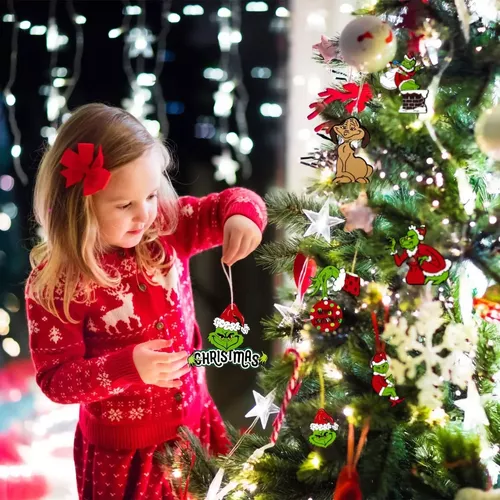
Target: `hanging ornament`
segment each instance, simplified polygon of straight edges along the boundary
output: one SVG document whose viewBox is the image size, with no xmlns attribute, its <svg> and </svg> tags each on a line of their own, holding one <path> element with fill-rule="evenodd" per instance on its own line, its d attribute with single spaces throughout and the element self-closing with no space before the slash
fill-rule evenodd
<svg viewBox="0 0 500 500">
<path fill-rule="evenodd" d="M 309 441 L 312 445 L 326 448 L 334 442 L 336 438 L 336 432 L 339 426 L 329 414 L 322 408 L 318 410 L 318 411 L 315 417 L 314 422 L 310 424 L 310 428 L 313 432 L 311 436 L 309 436 Z"/>
<path fill-rule="evenodd" d="M 257 417 L 260 419 L 263 429 L 265 429 L 270 415 L 275 414 L 279 412 L 279 408 L 273 403 L 275 396 L 276 389 L 273 389 L 268 395 L 264 397 L 260 394 L 252 390 L 256 404 L 256 406 L 249 411 L 245 416 L 246 418 L 253 417 Z"/>
<path fill-rule="evenodd" d="M 360 292 L 360 278 L 353 274 L 347 273 L 343 268 L 339 269 L 334 266 L 327 266 L 320 271 L 312 280 L 311 288 L 308 293 L 311 295 L 317 295 L 321 290 L 321 296 L 324 298 L 328 298 L 333 292 L 344 291 L 354 296 L 359 296 Z"/>
<path fill-rule="evenodd" d="M 366 192 L 362 190 L 359 194 L 357 199 L 353 202 L 343 204 L 339 207 L 341 212 L 346 218 L 346 223 L 343 231 L 350 232 L 359 228 L 369 234 L 373 231 L 373 223 L 376 214 L 373 211 L 368 205 L 368 196 Z"/>
<path fill-rule="evenodd" d="M 338 52 L 334 42 L 332 39 L 324 35 L 321 35 L 321 42 L 316 44 L 311 47 L 315 50 L 317 50 L 322 57 L 324 62 L 329 63 L 334 59 L 338 58 Z"/>
<path fill-rule="evenodd" d="M 342 123 L 335 125 L 328 122 L 322 125 L 323 128 L 327 127 L 330 135 L 330 140 L 337 145 L 338 157 L 336 167 L 336 175 L 332 182 L 337 183 L 347 183 L 356 182 L 364 184 L 370 182 L 370 177 L 373 172 L 373 167 L 367 163 L 364 159 L 354 154 L 358 148 L 356 145 L 360 142 L 360 147 L 363 148 L 367 147 L 370 141 L 370 135 L 367 129 L 361 125 L 360 121 L 352 116 L 345 119 Z M 342 144 L 338 145 L 341 138 Z"/>
<path fill-rule="evenodd" d="M 347 457 L 346 464 L 341 470 L 336 483 L 333 500 L 362 500 L 362 493 L 360 485 L 359 475 L 356 469 L 363 448 L 366 442 L 370 426 L 370 422 L 368 418 L 364 424 L 358 444 L 355 452 L 354 448 L 355 444 L 355 435 L 353 422 L 349 422 L 348 435 Z"/>
<path fill-rule="evenodd" d="M 496 105 L 496 106 L 483 112 L 476 123 L 475 130 L 475 138 L 480 150 L 490 158 L 496 161 L 500 161 L 500 105 Z"/>
<path fill-rule="evenodd" d="M 395 264 L 399 267 L 407 261 L 409 267 L 406 279 L 406 283 L 412 285 L 424 285 L 431 282 L 434 285 L 438 285 L 444 282 L 448 279 L 451 262 L 443 257 L 438 251 L 428 245 L 422 243 L 426 234 L 426 227 L 421 225 L 418 229 L 416 226 L 410 226 L 408 230 L 407 235 L 400 238 L 399 243 L 403 251 L 400 256 L 396 248 L 396 240 L 389 237 L 390 243 L 389 249 L 394 258 Z"/>
<path fill-rule="evenodd" d="M 316 274 L 317 266 L 313 258 L 304 255 L 300 253 L 298 253 L 295 259 L 293 268 L 294 280 L 298 290 L 297 301 L 301 302 L 304 295 L 311 284 L 311 279 Z"/>
<path fill-rule="evenodd" d="M 395 57 L 397 46 L 396 38 L 390 26 L 375 16 L 364 16 L 355 19 L 346 26 L 341 33 L 339 43 L 340 52 L 345 62 L 349 65 L 353 66 L 359 71 L 370 73 L 376 72 L 381 70 Z"/>
<path fill-rule="evenodd" d="M 340 327 L 343 320 L 343 312 L 339 305 L 332 300 L 328 299 L 322 299 L 313 306 L 310 312 L 310 318 L 312 325 L 323 333 L 329 333 L 335 331 Z"/>
<path fill-rule="evenodd" d="M 310 104 L 309 107 L 314 110 L 307 118 L 310 120 L 315 118 L 325 109 L 327 105 L 335 101 L 339 100 L 344 103 L 346 112 L 350 114 L 356 110 L 356 112 L 361 112 L 366 108 L 366 104 L 372 99 L 373 93 L 368 83 L 364 83 L 362 87 L 353 82 L 350 82 L 343 85 L 344 92 L 334 88 L 328 88 L 317 95 L 323 100 Z"/>
<path fill-rule="evenodd" d="M 220 316 L 214 319 L 215 330 L 208 335 L 208 340 L 216 349 L 196 350 L 188 357 L 188 363 L 192 366 L 198 367 L 203 366 L 214 366 L 219 368 L 229 363 L 239 366 L 244 369 L 253 368 L 257 368 L 268 361 L 268 356 L 264 353 L 260 354 L 249 348 L 237 349 L 242 345 L 244 338 L 249 332 L 249 326 L 246 324 L 243 316 L 236 305 L 233 301 L 233 289 L 232 282 L 231 267 L 229 267 L 229 273 L 226 271 L 224 263 L 222 262 L 223 269 L 229 283 L 231 295 L 231 303 L 226 308 Z"/>
<path fill-rule="evenodd" d="M 489 426 L 489 421 L 483 406 L 483 399 L 479 393 L 475 382 L 471 380 L 468 385 L 466 398 L 455 401 L 455 405 L 464 411 L 463 429 L 467 431 L 476 431 L 483 426 Z"/>
<path fill-rule="evenodd" d="M 393 407 L 404 401 L 404 398 L 400 398 L 397 394 L 394 377 L 389 372 L 390 366 L 388 357 L 385 351 L 385 343 L 380 340 L 380 332 L 375 312 L 372 311 L 372 320 L 375 336 L 375 347 L 376 351 L 374 356 L 371 361 L 370 365 L 373 371 L 372 380 L 372 387 L 379 396 L 386 397 L 390 397 L 391 405 Z"/>
<path fill-rule="evenodd" d="M 416 83 L 414 77 L 417 72 L 423 68 L 423 65 L 417 63 L 416 59 L 412 54 L 404 56 L 402 63 L 392 63 L 397 66 L 392 68 L 380 76 L 380 82 L 383 87 L 389 90 L 399 89 L 401 93 L 403 101 L 402 105 L 399 110 L 400 113 L 413 113 L 418 114 L 423 113 L 427 113 L 426 99 L 428 95 L 429 91 L 420 89 L 420 85 Z"/>
<path fill-rule="evenodd" d="M 322 235 L 329 244 L 331 240 L 330 227 L 341 224 L 345 220 L 337 217 L 333 217 L 329 215 L 329 200 L 327 199 L 324 204 L 319 213 L 308 210 L 303 210 L 304 213 L 312 223 L 304 235 L 304 237 L 312 235 Z"/>
</svg>

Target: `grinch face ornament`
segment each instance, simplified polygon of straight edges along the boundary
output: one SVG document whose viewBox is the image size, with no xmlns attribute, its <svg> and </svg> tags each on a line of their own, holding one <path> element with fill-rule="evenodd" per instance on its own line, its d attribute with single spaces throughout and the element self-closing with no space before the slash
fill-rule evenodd
<svg viewBox="0 0 500 500">
<path fill-rule="evenodd" d="M 319 409 L 315 417 L 314 422 L 310 424 L 310 428 L 313 432 L 311 436 L 309 436 L 309 441 L 312 445 L 322 447 L 328 447 L 336 440 L 336 432 L 339 426 L 329 414 L 323 409 Z"/>
<path fill-rule="evenodd" d="M 409 267 L 406 279 L 407 284 L 414 285 L 424 285 L 430 282 L 435 285 L 439 285 L 448 279 L 451 262 L 443 257 L 438 251 L 431 247 L 422 243 L 426 234 L 426 230 L 425 226 L 418 227 L 410 226 L 406 235 L 399 239 L 399 243 L 403 251 L 400 256 L 396 249 L 396 240 L 389 237 L 390 245 L 388 248 L 394 257 L 395 263 L 399 268 L 405 261 Z"/>
<path fill-rule="evenodd" d="M 211 332 L 208 336 L 208 340 L 216 349 L 202 350 L 195 351 L 188 357 L 188 363 L 192 366 L 213 366 L 220 367 L 228 363 L 239 365 L 244 369 L 251 368 L 256 368 L 267 361 L 267 355 L 263 353 L 259 354 L 248 348 L 238 349 L 242 344 L 244 340 L 244 336 L 248 333 L 249 328 L 246 324 L 242 315 L 235 304 L 230 304 L 219 317 L 214 320 L 215 331 Z"/>
</svg>

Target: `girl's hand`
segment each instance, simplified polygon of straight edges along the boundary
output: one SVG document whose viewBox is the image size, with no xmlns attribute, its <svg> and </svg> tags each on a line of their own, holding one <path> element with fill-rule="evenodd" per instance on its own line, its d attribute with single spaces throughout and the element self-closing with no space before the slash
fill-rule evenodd
<svg viewBox="0 0 500 500">
<path fill-rule="evenodd" d="M 158 352 L 158 350 L 172 346 L 172 340 L 167 340 L 157 339 L 138 344 L 133 351 L 133 360 L 136 368 L 140 376 L 144 383 L 166 388 L 177 388 L 182 386 L 181 377 L 190 371 L 190 367 L 187 363 L 187 353 L 183 351 L 174 353 Z"/>
<path fill-rule="evenodd" d="M 262 234 L 258 226 L 250 219 L 241 215 L 232 215 L 226 222 L 224 226 L 223 255 L 221 260 L 230 267 L 236 262 L 246 257 L 258 247 L 262 239 Z"/>
</svg>

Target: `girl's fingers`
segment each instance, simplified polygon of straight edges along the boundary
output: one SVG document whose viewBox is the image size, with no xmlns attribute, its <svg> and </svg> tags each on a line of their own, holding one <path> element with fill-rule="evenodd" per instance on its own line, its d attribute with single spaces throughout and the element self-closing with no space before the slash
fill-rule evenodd
<svg viewBox="0 0 500 500">
<path fill-rule="evenodd" d="M 186 351 L 180 351 L 182 352 L 164 353 L 158 352 L 153 354 L 153 361 L 158 364 L 169 364 L 176 361 L 183 359 L 187 359 L 188 355 Z"/>
<path fill-rule="evenodd" d="M 159 387 L 166 388 L 178 388 L 182 386 L 182 381 L 178 380 L 171 380 L 169 381 L 158 381 L 155 385 Z"/>
<path fill-rule="evenodd" d="M 241 241 L 243 237 L 243 233 L 239 232 L 231 231 L 230 234 L 227 249 L 223 253 L 223 259 L 224 263 L 230 266 L 234 263 L 234 258 L 238 251 L 240 246 Z"/>
<path fill-rule="evenodd" d="M 164 372 L 160 373 L 158 377 L 159 381 L 164 381 L 164 382 L 176 380 L 188 373 L 191 369 L 190 365 L 167 372 Z"/>
<path fill-rule="evenodd" d="M 160 379 L 167 378 L 169 374 L 181 369 L 186 366 L 190 367 L 187 364 L 187 359 L 184 360 L 179 360 L 169 364 L 162 365 L 158 367 L 161 371 L 159 372 L 158 376 Z M 171 377 L 169 378 L 173 378 L 175 377 Z"/>
</svg>

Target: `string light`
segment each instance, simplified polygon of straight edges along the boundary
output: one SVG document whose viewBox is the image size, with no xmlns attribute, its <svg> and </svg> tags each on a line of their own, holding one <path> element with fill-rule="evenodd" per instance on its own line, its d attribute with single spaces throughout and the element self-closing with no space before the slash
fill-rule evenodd
<svg viewBox="0 0 500 500">
<path fill-rule="evenodd" d="M 346 417 L 350 417 L 353 416 L 354 412 L 353 408 L 347 406 L 347 407 L 344 408 L 343 412 Z"/>
<path fill-rule="evenodd" d="M 231 0 L 219 7 L 217 19 L 219 25 L 218 40 L 220 51 L 220 61 L 217 68 L 207 68 L 204 72 L 205 78 L 220 82 L 214 96 L 214 104 L 213 111 L 218 123 L 218 136 L 221 146 L 221 154 L 213 157 L 212 162 L 216 168 L 214 178 L 219 181 L 223 181 L 230 185 L 235 184 L 237 179 L 236 172 L 241 170 L 244 179 L 251 175 L 251 166 L 248 156 L 251 152 L 254 144 L 249 135 L 246 114 L 249 98 L 248 93 L 243 83 L 243 75 L 238 46 L 242 40 L 241 25 L 241 3 L 235 0 Z M 236 127 L 235 131 L 230 131 L 230 121 L 233 116 Z M 247 4 L 247 10 L 253 11 L 254 6 Z"/>
<path fill-rule="evenodd" d="M 12 23 L 12 28 L 10 50 L 10 64 L 8 80 L 4 88 L 3 92 L 7 105 L 8 118 L 13 138 L 14 145 L 11 149 L 11 154 L 13 161 L 14 169 L 18 178 L 24 186 L 28 186 L 28 178 L 22 167 L 20 159 L 21 149 L 21 133 L 17 123 L 15 107 L 16 99 L 11 90 L 17 75 L 18 47 L 19 23 L 16 22 L 16 17 L 14 9 L 13 0 L 8 0 L 8 8 L 11 13 L 3 15 L 3 22 L 8 23 Z"/>
<path fill-rule="evenodd" d="M 166 138 L 169 132 L 169 124 L 167 116 L 168 110 L 159 81 L 165 59 L 166 39 L 172 23 L 180 21 L 180 17 L 177 13 L 178 19 L 173 17 L 171 12 L 172 0 L 162 0 L 160 33 L 156 36 L 145 26 L 146 16 L 146 5 L 145 0 L 141 0 L 141 6 L 126 5 L 123 11 L 125 15 L 122 27 L 110 31 L 108 36 L 115 38 L 126 32 L 123 54 L 123 64 L 131 89 L 130 97 L 122 101 L 122 106 L 142 122 L 152 136 L 159 137 L 161 133 Z M 145 59 L 155 57 L 155 66 L 152 73 L 145 72 Z M 131 28 L 132 18 L 137 15 L 137 25 Z M 156 58 L 151 44 L 157 40 Z M 185 12 L 195 12 L 197 6 L 192 6 Z M 158 120 L 148 118 L 156 111 Z M 136 72 L 132 66 L 132 58 L 136 61 Z M 182 106 L 176 106 L 176 111 L 183 110 Z M 150 102 L 153 97 L 156 103 Z"/>
</svg>

